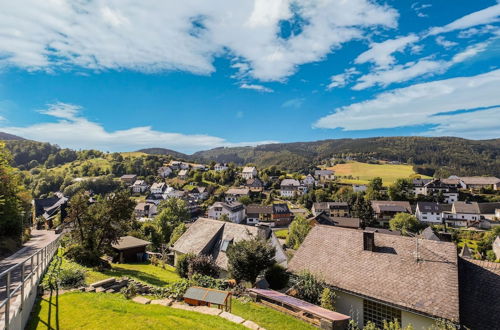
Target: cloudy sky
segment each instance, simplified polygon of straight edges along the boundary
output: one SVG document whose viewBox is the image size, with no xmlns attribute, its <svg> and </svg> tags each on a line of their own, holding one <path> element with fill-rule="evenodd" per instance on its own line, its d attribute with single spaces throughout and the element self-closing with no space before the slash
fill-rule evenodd
<svg viewBox="0 0 500 330">
<path fill-rule="evenodd" d="M 210 0 L 75 0 L 0 0 L 0 130 L 35 140 L 53 142 L 65 147 L 125 151 L 148 147 L 164 147 L 186 152 L 222 146 L 254 145 L 271 142 L 308 141 L 328 138 L 413 135 L 428 136 L 456 136 L 474 139 L 500 138 L 500 2 L 484 0 L 441 0 L 423 1 L 397 0 Z"/>
</svg>

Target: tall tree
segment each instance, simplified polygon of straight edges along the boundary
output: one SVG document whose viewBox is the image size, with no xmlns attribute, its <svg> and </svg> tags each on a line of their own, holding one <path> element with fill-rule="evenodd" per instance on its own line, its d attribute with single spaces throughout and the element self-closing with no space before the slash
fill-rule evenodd
<svg viewBox="0 0 500 330">
<path fill-rule="evenodd" d="M 306 237 L 309 232 L 311 228 L 310 224 L 309 224 L 308 220 L 301 216 L 297 216 L 292 222 L 289 228 L 289 232 L 286 241 L 286 245 L 294 249 L 298 249 Z"/>
<path fill-rule="evenodd" d="M 408 201 L 413 200 L 414 197 L 412 180 L 409 179 L 399 178 L 393 184 L 389 186 L 388 191 L 389 198 L 393 201 Z"/>
<path fill-rule="evenodd" d="M 9 237 L 14 239 L 20 241 L 25 222 L 30 214 L 29 196 L 22 186 L 20 177 L 16 170 L 8 165 L 11 161 L 11 156 L 1 141 L 0 144 L 0 237 Z"/>
<path fill-rule="evenodd" d="M 155 219 L 158 229 L 162 237 L 163 243 L 169 243 L 173 230 L 181 223 L 188 221 L 190 218 L 190 214 L 185 201 L 179 198 L 170 198 L 162 202 L 161 202 L 158 208 L 158 214 Z"/>
<path fill-rule="evenodd" d="M 416 217 L 410 214 L 406 213 L 397 213 L 389 222 L 390 229 L 394 231 L 401 231 L 402 235 L 409 236 L 414 233 L 418 232 L 419 222 Z"/>
<path fill-rule="evenodd" d="M 382 191 L 383 189 L 383 185 L 382 178 L 378 177 L 376 177 L 371 180 L 370 180 L 368 185 L 367 187 L 366 194 L 365 196 L 367 200 L 378 200 L 383 199 L 383 195 Z"/>
<path fill-rule="evenodd" d="M 358 218 L 362 220 L 363 227 L 369 226 L 373 223 L 374 217 L 374 212 L 372 207 L 371 202 L 365 199 L 362 193 L 357 193 L 353 201 L 351 201 L 352 213 L 353 216 Z"/>
<path fill-rule="evenodd" d="M 83 193 L 77 193 L 70 201 L 66 222 L 73 224 L 74 228 L 70 233 L 71 240 L 76 248 L 76 254 L 83 252 L 88 255 L 94 260 L 111 250 L 111 245 L 117 242 L 120 236 L 122 236 L 130 229 L 133 222 L 132 214 L 135 204 L 129 197 L 128 191 L 113 193 L 100 198 L 94 203 L 89 203 L 88 196 Z"/>
</svg>

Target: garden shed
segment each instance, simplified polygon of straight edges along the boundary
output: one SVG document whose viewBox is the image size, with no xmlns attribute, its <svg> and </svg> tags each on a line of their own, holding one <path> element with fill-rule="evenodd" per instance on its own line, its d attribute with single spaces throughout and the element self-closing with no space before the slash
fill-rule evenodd
<svg viewBox="0 0 500 330">
<path fill-rule="evenodd" d="M 113 249 L 118 255 L 115 261 L 122 263 L 127 262 L 138 262 L 143 261 L 146 255 L 146 248 L 151 242 L 144 240 L 131 236 L 124 236 L 119 239 L 117 243 L 111 245 Z"/>
<path fill-rule="evenodd" d="M 232 296 L 231 292 L 219 290 L 200 287 L 189 287 L 184 296 L 184 302 L 190 305 L 197 306 L 205 306 L 212 307 L 213 304 L 219 309 L 229 312 L 231 311 L 231 300 Z"/>
</svg>

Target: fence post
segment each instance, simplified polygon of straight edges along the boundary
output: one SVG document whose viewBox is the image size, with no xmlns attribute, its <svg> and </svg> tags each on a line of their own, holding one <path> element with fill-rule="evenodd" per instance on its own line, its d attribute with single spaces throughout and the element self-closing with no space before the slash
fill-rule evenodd
<svg viewBox="0 0 500 330">
<path fill-rule="evenodd" d="M 27 261 L 23 261 L 21 268 L 21 304 L 20 309 L 22 310 L 24 306 L 24 302 L 25 286 L 25 262 Z"/>
<path fill-rule="evenodd" d="M 7 298 L 5 308 L 5 328 L 8 329 L 9 329 L 10 307 L 10 302 L 11 296 L 10 298 L 11 275 L 11 271 L 8 271 L 7 275 L 6 284 L 6 296 Z"/>
</svg>

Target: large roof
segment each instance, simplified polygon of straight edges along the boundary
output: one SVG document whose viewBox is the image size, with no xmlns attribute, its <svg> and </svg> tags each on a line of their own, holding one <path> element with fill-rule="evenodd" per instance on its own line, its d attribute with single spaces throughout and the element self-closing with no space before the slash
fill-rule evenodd
<svg viewBox="0 0 500 330">
<path fill-rule="evenodd" d="M 244 173 L 253 173 L 251 172 L 256 171 L 256 168 L 254 167 L 244 167 L 242 171 Z"/>
<path fill-rule="evenodd" d="M 235 187 L 231 188 L 226 191 L 226 195 L 248 195 L 249 193 L 249 189 L 245 187 L 239 188 L 233 188 Z"/>
<path fill-rule="evenodd" d="M 152 243 L 132 236 L 123 236 L 122 238 L 121 236 L 117 243 L 113 244 L 112 243 L 112 247 L 118 250 L 123 250 L 131 248 L 147 246 L 148 245 Z"/>
<path fill-rule="evenodd" d="M 366 297 L 428 316 L 442 318 L 457 322 L 459 318 L 458 275 L 457 256 L 455 244 L 418 239 L 418 262 L 416 256 L 416 238 L 374 233 L 376 252 L 363 250 L 363 231 L 320 225 L 313 227 L 303 243 L 289 263 L 289 271 L 298 272 L 306 270 L 322 278 L 330 285 L 342 291 Z"/>
<path fill-rule="evenodd" d="M 499 302 L 500 292 L 500 264 L 490 262 L 459 258 L 460 277 L 460 309 L 461 323 L 471 329 L 477 329 L 492 330 L 497 329 L 500 322 Z"/>
<path fill-rule="evenodd" d="M 251 204 L 246 207 L 246 213 L 249 214 L 272 214 L 273 212 L 273 207 L 270 205 L 263 205 L 255 204 Z"/>
<path fill-rule="evenodd" d="M 466 184 L 467 185 L 473 185 L 477 184 L 482 185 L 493 185 L 499 183 L 500 183 L 500 179 L 496 177 L 487 177 L 476 176 L 472 177 L 460 177 L 460 180 Z"/>
<path fill-rule="evenodd" d="M 412 211 L 410 203 L 406 201 L 382 201 L 373 200 L 371 203 L 372 207 L 376 213 L 380 213 L 384 211 L 393 212 L 405 212 L 412 213 Z"/>
<path fill-rule="evenodd" d="M 452 204 L 444 204 L 433 202 L 417 202 L 417 207 L 420 211 L 421 212 L 439 212 L 437 213 L 451 211 Z"/>
<path fill-rule="evenodd" d="M 455 213 L 474 214 L 479 214 L 480 210 L 477 202 L 472 202 L 458 201 L 453 203 L 453 207 L 452 209 Z"/>
<path fill-rule="evenodd" d="M 216 261 L 217 265 L 223 269 L 227 270 L 227 260 L 226 253 L 221 248 L 224 241 L 234 243 L 243 240 L 250 240 L 258 237 L 260 228 L 256 227 L 205 218 L 200 218 L 191 225 L 188 229 L 177 241 L 174 245 L 173 250 L 184 254 L 191 253 L 212 255 Z M 276 254 L 276 260 L 279 264 L 287 260 L 285 255 L 277 250 L 281 249 L 278 241 L 271 240 L 270 243 L 277 249 Z"/>
</svg>

